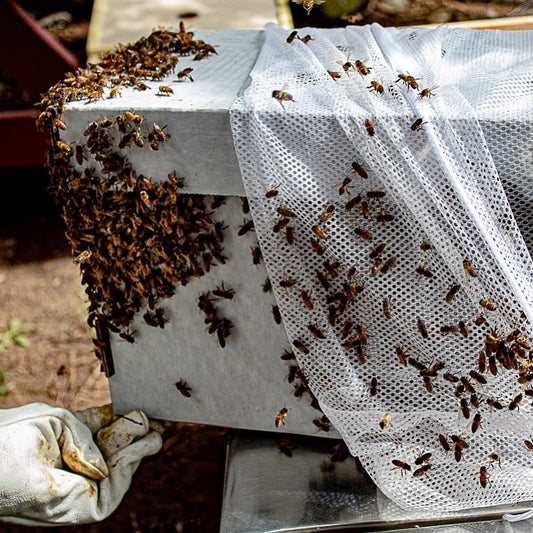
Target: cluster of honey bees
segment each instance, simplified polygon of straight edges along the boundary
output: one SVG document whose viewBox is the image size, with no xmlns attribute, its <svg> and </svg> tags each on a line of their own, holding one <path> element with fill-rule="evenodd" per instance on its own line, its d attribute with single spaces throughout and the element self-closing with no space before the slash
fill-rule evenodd
<svg viewBox="0 0 533 533">
<path fill-rule="evenodd" d="M 175 70 L 180 56 L 193 55 L 193 60 L 201 60 L 216 52 L 211 45 L 194 39 L 181 22 L 178 33 L 160 29 L 132 44 L 119 46 L 116 51 L 104 55 L 100 63 L 77 71 L 51 87 L 43 97 L 37 124 L 50 138 L 46 163 L 51 177 L 53 194 L 62 211 L 67 230 L 66 235 L 82 272 L 82 280 L 89 302 L 89 325 L 96 328 L 95 351 L 108 377 L 114 372 L 109 345 L 109 331 L 116 333 L 126 342 L 135 343 L 135 332 L 128 327 L 139 309 L 146 308 L 143 319 L 148 326 L 164 328 L 167 321 L 159 301 L 174 294 L 176 284 L 186 285 L 191 278 L 203 276 L 214 264 L 226 262 L 222 254 L 223 224 L 212 220 L 212 212 L 202 196 L 181 194 L 185 180 L 173 172 L 157 183 L 135 172 L 126 154 L 129 149 L 149 149 L 155 151 L 171 136 L 164 125 L 146 124 L 142 116 L 132 110 L 90 122 L 82 133 L 79 142 L 68 144 L 61 140 L 61 131 L 67 128 L 61 117 L 68 101 L 89 100 L 119 96 L 121 87 L 131 87 L 142 91 L 151 89 L 148 82 L 161 80 Z M 217 330 L 220 343 L 229 335 L 230 323 L 225 320 Z M 191 80 L 192 67 L 178 71 L 178 81 Z M 160 85 L 157 94 L 168 95 L 174 93 L 170 87 Z"/>
</svg>

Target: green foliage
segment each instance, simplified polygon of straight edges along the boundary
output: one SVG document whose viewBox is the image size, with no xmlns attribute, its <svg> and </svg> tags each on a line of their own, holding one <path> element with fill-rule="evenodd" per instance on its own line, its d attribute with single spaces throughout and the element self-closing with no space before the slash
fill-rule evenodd
<svg viewBox="0 0 533 533">
<path fill-rule="evenodd" d="M 7 377 L 6 372 L 1 369 L 1 356 L 4 351 L 13 345 L 17 345 L 23 347 L 27 347 L 30 343 L 25 334 L 27 330 L 27 325 L 23 324 L 19 319 L 14 318 L 9 321 L 8 328 L 6 331 L 0 331 L 0 396 L 7 396 L 12 389 L 10 384 L 6 382 Z"/>
<path fill-rule="evenodd" d="M 332 19 L 340 18 L 342 15 L 347 14 L 355 13 L 361 7 L 365 0 L 327 0 L 326 3 L 320 6 L 322 15 L 323 15 L 327 18 Z"/>
</svg>

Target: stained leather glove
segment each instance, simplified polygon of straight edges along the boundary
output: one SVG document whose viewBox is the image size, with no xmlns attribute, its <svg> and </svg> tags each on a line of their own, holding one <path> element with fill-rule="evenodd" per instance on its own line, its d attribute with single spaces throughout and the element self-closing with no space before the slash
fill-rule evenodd
<svg viewBox="0 0 533 533">
<path fill-rule="evenodd" d="M 74 414 L 67 410 L 39 403 L 34 403 L 22 407 L 0 410 L 0 520 L 25 525 L 78 524 L 99 521 L 107 517 L 116 509 L 130 485 L 132 476 L 143 457 L 158 453 L 163 441 L 158 431 L 151 431 L 146 415 L 140 411 L 135 411 L 114 421 L 111 406 L 90 409 Z"/>
</svg>

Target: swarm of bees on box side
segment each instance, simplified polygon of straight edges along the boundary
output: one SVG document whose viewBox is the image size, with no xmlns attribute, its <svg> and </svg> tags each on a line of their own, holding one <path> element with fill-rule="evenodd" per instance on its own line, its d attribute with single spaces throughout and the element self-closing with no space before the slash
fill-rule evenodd
<svg viewBox="0 0 533 533">
<path fill-rule="evenodd" d="M 353 161 L 347 175 L 338 185 L 338 201 L 317 211 L 315 225 L 295 231 L 296 209 L 286 203 L 279 185 L 265 192 L 265 197 L 275 208 L 277 215 L 272 232 L 282 246 L 292 247 L 297 237 L 308 240 L 310 250 L 320 258 L 323 268 L 317 271 L 312 286 L 306 286 L 306 281 L 285 275 L 275 282 L 285 290 L 290 300 L 303 310 L 310 311 L 317 307 L 327 310 L 327 324 L 309 323 L 292 341 L 293 351 L 286 350 L 281 357 L 289 363 L 288 381 L 301 380 L 295 389 L 306 388 L 307 377 L 295 361 L 295 353 L 304 358 L 334 331 L 341 345 L 355 365 L 364 365 L 368 359 L 367 349 L 369 324 L 357 323 L 350 317 L 350 306 L 358 306 L 358 298 L 365 290 L 365 278 L 388 275 L 402 259 L 390 253 L 388 244 L 380 236 L 380 228 L 394 222 L 396 217 L 385 204 L 386 191 L 365 189 L 364 184 L 371 172 L 362 161 Z M 420 316 L 413 318 L 413 325 L 423 342 L 437 335 L 470 338 L 472 328 L 483 328 L 484 339 L 470 368 L 457 373 L 442 361 L 425 361 L 410 354 L 409 347 L 398 344 L 389 355 L 391 363 L 409 370 L 427 394 L 433 394 L 435 386 L 448 387 L 457 400 L 458 416 L 468 422 L 468 431 L 473 435 L 482 433 L 486 413 L 507 411 L 512 417 L 526 401 L 533 402 L 533 352 L 530 340 L 519 326 L 507 331 L 497 331 L 489 326 L 488 318 L 500 308 L 500 304 L 485 297 L 478 301 L 478 317 L 470 324 L 463 320 L 454 323 L 431 326 Z M 405 475 L 421 478 L 431 474 L 436 456 L 448 456 L 458 464 L 467 454 L 476 454 L 475 447 L 468 435 L 435 433 L 433 451 L 421 450 L 410 462 L 400 458 L 392 459 L 392 466 Z M 356 211 L 360 221 L 353 229 L 353 237 L 368 246 L 368 265 L 360 264 L 344 269 L 327 248 L 334 218 Z M 478 277 L 476 266 L 468 257 L 463 257 L 461 267 L 463 278 L 460 283 L 454 283 L 441 292 L 442 301 L 452 307 L 462 287 L 475 282 Z M 505 450 L 495 450 L 482 458 L 476 476 L 482 490 L 490 486 L 495 466 L 500 466 Z M 511 375 L 516 389 L 511 397 L 497 397 L 485 395 L 483 387 L 503 374 Z M 395 83 L 401 83 L 406 91 L 417 91 L 420 99 L 435 97 L 434 89 L 422 88 L 419 78 L 399 72 Z M 373 70 L 359 60 L 353 62 L 348 60 L 342 64 L 344 73 L 356 72 L 364 78 Z M 436 275 L 427 264 L 420 264 L 412 273 L 419 283 L 430 282 Z M 382 321 L 389 321 L 396 311 L 389 296 L 380 301 Z M 376 427 L 388 432 L 395 422 L 391 413 L 383 413 L 376 418 Z M 373 376 L 367 383 L 369 397 L 379 397 L 381 389 L 380 376 Z M 379 135 L 370 117 L 362 125 L 362 135 Z M 367 87 L 376 98 L 381 98 L 386 89 L 375 80 Z M 296 103 L 289 93 L 279 90 L 271 94 L 276 100 Z M 415 133 L 423 130 L 424 119 L 420 117 L 411 121 L 409 128 Z M 518 444 L 521 448 L 533 452 L 533 440 L 529 437 Z M 288 412 L 284 407 L 275 418 L 276 426 L 283 424 Z M 330 430 L 326 417 L 314 421 L 319 430 Z M 424 253 L 430 253 L 434 246 L 423 240 L 419 249 Z M 293 449 L 280 444 L 280 452 L 292 455 Z M 290 44 L 299 36 L 293 31 L 286 40 Z M 340 72 L 328 71 L 334 81 L 341 76 Z M 524 326 L 528 319 L 522 314 Z"/>
<path fill-rule="evenodd" d="M 91 101 L 103 98 L 107 91 L 109 98 L 119 96 L 121 87 L 131 87 L 140 91 L 151 90 L 146 81 L 159 81 L 176 70 L 180 56 L 193 56 L 193 60 L 202 60 L 217 51 L 210 45 L 194 39 L 181 22 L 178 33 L 160 29 L 132 44 L 119 46 L 115 52 L 105 54 L 100 63 L 70 74 L 48 90 L 42 99 L 37 125 L 50 139 L 46 163 L 51 177 L 53 197 L 60 206 L 67 229 L 66 235 L 82 274 L 82 283 L 89 300 L 88 324 L 96 329 L 95 351 L 107 376 L 114 373 L 109 344 L 109 331 L 116 333 L 126 342 L 135 343 L 135 332 L 128 328 L 136 312 L 146 307 L 143 319 L 148 326 L 164 328 L 167 321 L 159 299 L 172 297 L 176 284 L 186 285 L 190 279 L 202 276 L 215 264 L 225 262 L 222 245 L 224 237 L 223 223 L 214 221 L 203 196 L 181 194 L 185 179 L 171 172 L 165 180 L 157 183 L 135 172 L 124 151 L 128 149 L 149 149 L 155 151 L 172 135 L 164 126 L 146 123 L 141 115 L 132 110 L 90 122 L 82 133 L 83 142 L 68 144 L 61 140 L 60 132 L 66 128 L 61 116 L 67 103 L 79 100 Z M 223 346 L 232 326 L 228 320 L 218 316 L 215 320 L 219 344 Z M 191 80 L 192 67 L 178 71 L 178 81 Z M 174 90 L 162 84 L 156 94 L 169 97 Z"/>
</svg>

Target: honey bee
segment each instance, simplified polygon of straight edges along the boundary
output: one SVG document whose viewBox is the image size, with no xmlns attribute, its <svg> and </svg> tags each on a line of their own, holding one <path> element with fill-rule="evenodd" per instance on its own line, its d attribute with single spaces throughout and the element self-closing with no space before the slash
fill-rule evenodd
<svg viewBox="0 0 533 533">
<path fill-rule="evenodd" d="M 384 224 L 388 222 L 392 222 L 395 218 L 393 214 L 381 211 L 377 216 L 376 214 L 376 220 Z"/>
<path fill-rule="evenodd" d="M 330 289 L 330 284 L 328 280 L 326 275 L 319 271 L 317 271 L 316 274 L 317 280 L 320 285 L 326 290 Z"/>
<path fill-rule="evenodd" d="M 366 67 L 362 61 L 358 60 L 356 60 L 354 65 L 356 69 L 360 75 L 365 76 L 369 74 L 371 69 L 370 67 Z M 371 82 L 371 83 L 373 87 L 374 82 Z"/>
<path fill-rule="evenodd" d="M 485 351 L 481 350 L 478 357 L 478 367 L 479 373 L 484 374 L 486 370 L 486 358 Z"/>
<path fill-rule="evenodd" d="M 248 214 L 250 210 L 249 205 L 248 198 L 246 197 L 242 197 L 241 199 L 242 207 L 242 211 L 244 214 Z"/>
<path fill-rule="evenodd" d="M 174 93 L 173 89 L 170 87 L 164 85 L 160 85 L 162 86 L 159 86 L 158 91 L 156 94 L 158 96 L 169 96 Z"/>
<path fill-rule="evenodd" d="M 99 126 L 98 122 L 94 121 L 90 122 L 83 132 L 83 136 L 89 136 L 94 134 L 98 131 L 99 127 Z"/>
<path fill-rule="evenodd" d="M 293 278 L 283 277 L 279 282 L 280 287 L 285 288 L 290 288 L 297 284 L 298 280 Z"/>
<path fill-rule="evenodd" d="M 304 44 L 306 44 L 311 40 L 313 40 L 313 38 L 308 34 L 303 37 L 298 39 Z"/>
<path fill-rule="evenodd" d="M 531 451 L 533 451 L 533 441 L 531 440 L 526 440 L 528 439 L 524 440 L 524 445 Z"/>
<path fill-rule="evenodd" d="M 248 220 L 247 222 L 245 219 L 243 224 L 239 226 L 239 230 L 237 234 L 239 236 L 243 236 L 254 229 L 254 224 L 253 219 Z"/>
<path fill-rule="evenodd" d="M 433 91 L 438 87 L 436 87 L 429 89 L 430 88 L 425 88 L 421 90 L 418 94 L 419 98 L 421 99 L 425 97 L 428 98 L 429 98 L 435 95 L 434 94 Z"/>
<path fill-rule="evenodd" d="M 143 120 L 143 117 L 130 111 L 126 111 L 125 113 L 124 111 L 124 117 L 131 122 L 137 125 L 141 124 Z"/>
<path fill-rule="evenodd" d="M 328 205 L 324 210 L 319 217 L 319 218 L 321 222 L 325 222 L 331 218 L 335 213 L 335 207 L 332 205 Z"/>
<path fill-rule="evenodd" d="M 297 339 L 294 339 L 292 343 L 297 350 L 306 355 L 309 354 L 309 350 L 307 346 L 301 341 Z"/>
<path fill-rule="evenodd" d="M 276 187 L 271 189 L 266 191 L 265 195 L 267 199 L 273 198 L 278 196 L 279 192 Z"/>
<path fill-rule="evenodd" d="M 493 303 L 486 299 L 481 299 L 479 303 L 485 309 L 489 311 L 494 311 L 497 309 L 497 305 Z"/>
<path fill-rule="evenodd" d="M 428 123 L 423 121 L 423 117 L 422 119 L 421 117 L 416 119 L 411 123 L 410 128 L 414 133 L 423 129 L 422 127 L 422 125 Z"/>
<path fill-rule="evenodd" d="M 453 383 L 457 383 L 459 382 L 459 378 L 451 373 L 449 372 L 447 372 L 443 374 L 443 379 L 444 379 L 449 382 Z"/>
<path fill-rule="evenodd" d="M 446 452 L 450 451 L 451 448 L 444 434 L 439 434 L 438 437 L 439 442 L 441 446 L 444 450 Z"/>
<path fill-rule="evenodd" d="M 314 306 L 314 305 L 309 292 L 305 290 L 302 290 L 300 294 L 300 295 L 305 306 L 308 310 L 312 310 Z"/>
<path fill-rule="evenodd" d="M 461 449 L 465 449 L 469 448 L 469 445 L 461 436 L 457 435 L 451 435 L 450 437 L 453 443 Z"/>
<path fill-rule="evenodd" d="M 291 0 L 297 4 L 303 4 L 303 7 L 306 11 L 309 16 L 310 12 L 314 6 L 315 5 L 319 5 L 325 2 L 327 0 Z"/>
<path fill-rule="evenodd" d="M 233 299 L 233 298 L 235 294 L 235 290 L 231 288 L 228 288 L 228 289 L 224 287 L 224 282 L 222 282 L 220 287 L 218 286 L 212 292 L 213 295 L 221 299 L 229 299 L 229 300 Z"/>
<path fill-rule="evenodd" d="M 411 466 L 407 463 L 403 461 L 396 459 L 395 459 L 391 461 L 393 465 L 397 468 L 399 468 L 402 474 L 402 475 L 407 471 L 411 471 Z"/>
<path fill-rule="evenodd" d="M 158 147 L 157 141 L 154 136 L 153 133 L 149 133 L 148 136 L 148 141 L 149 145 L 152 150 L 157 151 L 159 150 L 159 145 Z"/>
<path fill-rule="evenodd" d="M 480 413 L 476 413 L 474 416 L 471 426 L 472 433 L 475 433 L 481 427 L 481 417 Z"/>
<path fill-rule="evenodd" d="M 149 193 L 145 190 L 141 190 L 139 193 L 141 200 L 144 204 L 144 205 L 150 209 L 151 207 L 152 209 L 153 204 L 150 198 Z"/>
<path fill-rule="evenodd" d="M 395 267 L 397 263 L 397 259 L 393 256 L 386 260 L 384 264 L 382 265 L 381 269 L 381 273 L 385 274 L 389 272 Z"/>
<path fill-rule="evenodd" d="M 319 419 L 315 419 L 313 420 L 313 424 L 320 430 L 325 432 L 329 432 L 331 428 L 331 426 L 329 421 L 325 415 Z"/>
<path fill-rule="evenodd" d="M 287 38 L 286 41 L 286 42 L 291 45 L 298 35 L 298 34 L 297 30 L 295 30 L 291 32 Z"/>
<path fill-rule="evenodd" d="M 69 145 L 64 142 L 60 140 L 58 140 L 57 142 L 56 140 L 56 145 L 59 151 L 61 151 L 65 156 L 70 157 L 72 153 L 72 151 Z"/>
<path fill-rule="evenodd" d="M 347 320 L 344 324 L 340 334 L 341 340 L 343 340 L 347 338 L 350 334 L 353 328 L 353 322 L 349 320 Z"/>
<path fill-rule="evenodd" d="M 272 313 L 274 321 L 276 324 L 280 325 L 282 320 L 278 305 L 273 305 L 272 308 Z"/>
<path fill-rule="evenodd" d="M 475 392 L 475 390 L 470 382 L 467 377 L 462 376 L 464 377 L 460 377 L 460 381 L 461 383 L 464 387 L 466 391 L 470 394 L 474 394 Z"/>
<path fill-rule="evenodd" d="M 429 335 L 427 327 L 425 323 L 422 319 L 418 318 L 417 321 L 417 328 L 419 332 L 423 339 L 428 339 Z"/>
<path fill-rule="evenodd" d="M 492 397 L 487 399 L 486 398 L 486 403 L 492 408 L 499 410 L 505 409 L 504 408 L 504 406 L 497 400 Z"/>
<path fill-rule="evenodd" d="M 460 408 L 463 415 L 465 419 L 469 419 L 470 417 L 470 408 L 469 410 L 468 400 L 464 398 L 463 397 L 460 401 Z"/>
<path fill-rule="evenodd" d="M 482 488 L 486 488 L 489 481 L 487 467 L 483 465 L 481 465 L 479 471 L 479 482 L 482 487 Z"/>
<path fill-rule="evenodd" d="M 442 335 L 445 335 L 450 333 L 455 334 L 457 334 L 459 330 L 457 326 L 453 325 L 442 325 L 440 329 Z"/>
<path fill-rule="evenodd" d="M 346 61 L 337 61 L 338 64 L 342 66 L 343 70 L 348 74 L 350 70 L 355 70 L 355 66 L 354 65 L 350 60 L 350 53 L 348 53 L 348 55 L 346 59 Z"/>
<path fill-rule="evenodd" d="M 175 384 L 176 387 L 181 394 L 185 397 L 189 398 L 191 397 L 191 393 L 190 392 L 192 389 L 188 385 L 183 379 L 179 379 L 181 380 Z"/>
<path fill-rule="evenodd" d="M 415 465 L 421 465 L 421 464 L 430 462 L 432 456 L 432 452 L 427 452 L 418 455 L 414 462 Z"/>
<path fill-rule="evenodd" d="M 487 382 L 486 378 L 476 371 L 475 370 L 471 370 L 470 372 L 469 370 L 469 375 L 474 379 L 480 384 L 485 385 L 483 384 L 487 384 Z"/>
<path fill-rule="evenodd" d="M 423 241 L 420 245 L 420 249 L 423 251 L 428 251 L 432 249 L 433 249 L 433 247 L 429 242 L 425 241 Z"/>
<path fill-rule="evenodd" d="M 348 448 L 344 442 L 341 441 L 333 447 L 330 451 L 330 461 L 335 462 L 339 462 L 343 461 L 348 458 L 350 454 Z"/>
<path fill-rule="evenodd" d="M 473 277 L 477 277 L 477 274 L 473 267 L 468 259 L 464 259 L 466 260 L 463 260 L 463 267 L 465 272 L 467 276 Z"/>
<path fill-rule="evenodd" d="M 289 218 L 279 218 L 274 225 L 272 230 L 274 233 L 278 233 L 289 224 L 290 220 Z"/>
<path fill-rule="evenodd" d="M 92 254 L 91 250 L 87 249 L 79 254 L 75 259 L 75 262 L 79 264 L 83 264 L 87 262 L 91 258 Z"/>
<path fill-rule="evenodd" d="M 430 376 L 422 376 L 423 385 L 427 392 L 432 393 L 433 391 L 433 384 Z"/>
<path fill-rule="evenodd" d="M 322 340 L 326 338 L 326 334 L 315 325 L 314 324 L 310 324 L 307 326 L 312 335 L 317 339 Z"/>
<path fill-rule="evenodd" d="M 117 85 L 111 89 L 109 95 L 109 99 L 112 99 L 118 97 L 120 94 L 120 85 Z"/>
<path fill-rule="evenodd" d="M 370 259 L 374 259 L 382 254 L 386 246 L 386 244 L 384 243 L 380 243 L 373 248 L 369 254 Z"/>
<path fill-rule="evenodd" d="M 288 218 L 292 218 L 296 217 L 296 214 L 291 210 L 284 206 L 280 206 L 275 210 L 283 217 Z"/>
<path fill-rule="evenodd" d="M 366 241 L 372 241 L 372 233 L 369 231 L 363 228 L 357 227 L 354 231 L 356 235 Z"/>
<path fill-rule="evenodd" d="M 329 305 L 328 310 L 328 322 L 333 328 L 336 324 L 337 312 L 335 305 Z"/>
<path fill-rule="evenodd" d="M 478 396 L 476 395 L 478 394 L 472 394 L 470 397 L 470 403 L 473 408 L 478 409 L 479 409 L 480 405 Z"/>
<path fill-rule="evenodd" d="M 55 116 L 52 121 L 55 127 L 59 129 L 65 130 L 66 128 L 66 126 L 64 122 L 57 116 Z"/>
<path fill-rule="evenodd" d="M 264 293 L 271 292 L 272 288 L 271 282 L 269 278 L 266 278 L 266 279 L 262 286 L 262 290 Z"/>
<path fill-rule="evenodd" d="M 144 142 L 141 135 L 138 130 L 133 130 L 131 133 L 135 145 L 141 148 L 144 146 Z"/>
<path fill-rule="evenodd" d="M 143 82 L 139 80 L 135 82 L 135 88 L 143 91 L 149 89 L 149 87 Z"/>
<path fill-rule="evenodd" d="M 313 232 L 319 239 L 326 240 L 328 237 L 327 233 L 328 229 L 324 228 L 324 229 L 317 225 L 315 225 L 311 228 Z"/>
<path fill-rule="evenodd" d="M 327 70 L 327 72 L 331 77 L 334 80 L 336 80 L 341 78 L 341 74 L 340 73 L 335 71 Z"/>
<path fill-rule="evenodd" d="M 366 195 L 368 199 L 381 199 L 385 197 L 386 196 L 386 192 L 382 190 L 374 190 L 372 191 L 367 191 Z"/>
<path fill-rule="evenodd" d="M 352 181 L 352 178 L 348 177 L 346 177 L 342 182 L 340 185 L 339 190 L 339 195 L 342 195 L 347 192 L 350 185 Z"/>
<path fill-rule="evenodd" d="M 418 90 L 419 86 L 417 82 L 418 78 L 414 78 L 413 76 L 402 74 L 404 73 L 398 73 L 398 79 L 394 82 L 396 83 L 400 81 L 402 81 L 407 87 L 407 89 L 412 88 L 415 90 Z"/>
<path fill-rule="evenodd" d="M 375 80 L 374 80 L 370 82 L 372 84 L 369 86 L 367 86 L 367 89 L 369 89 L 372 91 L 374 91 L 379 94 L 382 95 L 384 94 L 384 89 L 382 84 Z"/>
<path fill-rule="evenodd" d="M 521 392 L 514 397 L 510 403 L 509 402 L 508 408 L 510 411 L 514 411 L 515 409 L 519 410 L 519 406 L 523 398 L 523 396 Z"/>
<path fill-rule="evenodd" d="M 465 338 L 469 338 L 468 337 L 470 333 L 467 324 L 463 321 L 459 321 L 458 326 L 460 334 Z"/>
<path fill-rule="evenodd" d="M 382 305 L 383 313 L 386 319 L 390 319 L 391 317 L 391 303 L 389 298 L 388 297 L 383 299 Z"/>
<path fill-rule="evenodd" d="M 277 428 L 281 426 L 279 425 L 285 424 L 285 419 L 288 414 L 288 409 L 287 407 L 283 407 L 278 413 L 276 416 L 275 421 L 275 427 Z"/>
<path fill-rule="evenodd" d="M 310 241 L 311 248 L 312 248 L 314 252 L 318 255 L 322 255 L 325 253 L 325 249 L 320 243 L 317 239 L 311 238 Z"/>
<path fill-rule="evenodd" d="M 280 358 L 285 361 L 294 360 L 295 360 L 295 357 L 294 352 L 284 349 L 284 350 Z"/>
<path fill-rule="evenodd" d="M 366 130 L 368 135 L 372 137 L 375 133 L 375 129 L 373 121 L 370 119 L 365 119 L 364 124 L 364 126 Z"/>
<path fill-rule="evenodd" d="M 367 383 L 368 387 L 370 395 L 371 396 L 376 396 L 379 390 L 378 385 L 378 381 L 376 377 L 374 377 Z"/>
<path fill-rule="evenodd" d="M 191 75 L 190 75 L 193 70 L 193 68 L 189 67 L 178 72 L 177 77 L 179 82 L 187 78 L 192 82 L 194 82 L 194 80 Z"/>
<path fill-rule="evenodd" d="M 379 421 L 379 425 L 381 429 L 384 429 L 390 425 L 392 418 L 392 417 L 389 413 L 385 413 L 380 419 Z"/>
<path fill-rule="evenodd" d="M 483 315 L 480 314 L 475 320 L 475 324 L 478 326 L 479 326 L 483 325 L 486 321 L 486 320 Z"/>
<path fill-rule="evenodd" d="M 292 101 L 294 102 L 293 96 L 290 94 L 282 90 L 274 90 L 272 93 L 272 97 L 276 99 L 279 102 L 284 110 L 283 101 Z"/>
<path fill-rule="evenodd" d="M 359 205 L 362 199 L 361 195 L 357 195 L 357 196 L 350 198 L 345 205 L 345 210 L 349 211 L 353 209 Z"/>
<path fill-rule="evenodd" d="M 407 366 L 407 355 L 405 351 L 402 347 L 398 345 L 398 346 L 395 347 L 396 355 L 399 363 L 404 366 Z"/>
<path fill-rule="evenodd" d="M 380 258 L 377 258 L 373 260 L 372 266 L 370 270 L 370 275 L 373 277 L 377 276 L 381 270 L 382 262 Z"/>
<path fill-rule="evenodd" d="M 434 275 L 433 272 L 426 268 L 425 265 L 422 265 L 416 268 L 417 275 L 418 273 L 419 278 L 423 277 L 428 278 L 433 278 Z"/>
<path fill-rule="evenodd" d="M 336 260 L 331 260 L 333 261 L 325 261 L 324 264 L 324 268 L 328 274 L 332 277 L 337 277 L 338 275 L 338 269 L 340 266 L 340 261 Z"/>
</svg>

